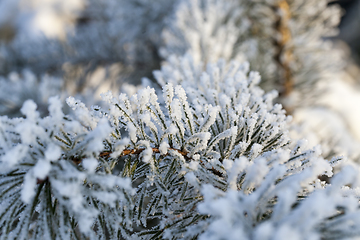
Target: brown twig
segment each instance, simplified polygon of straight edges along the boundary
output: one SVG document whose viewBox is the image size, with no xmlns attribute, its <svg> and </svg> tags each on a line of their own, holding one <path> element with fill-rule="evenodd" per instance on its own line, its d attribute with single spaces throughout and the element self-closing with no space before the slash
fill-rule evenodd
<svg viewBox="0 0 360 240">
<path fill-rule="evenodd" d="M 144 151 L 146 149 L 144 148 L 139 148 L 137 149 L 127 149 L 123 150 L 119 157 L 130 155 L 137 155 Z M 169 148 L 169 150 L 173 150 L 176 151 L 186 158 L 188 161 L 187 153 L 188 155 L 188 152 L 184 150 L 181 150 L 173 148 Z M 109 157 L 109 155 L 113 152 L 102 152 L 98 155 L 101 157 Z M 160 150 L 157 148 L 152 148 L 153 153 L 160 153 Z"/>
<path fill-rule="evenodd" d="M 119 157 L 121 157 L 129 155 L 137 155 L 144 151 L 146 149 L 144 148 L 140 148 L 136 149 L 127 149 L 123 150 Z M 173 148 L 169 148 L 169 150 L 173 150 L 178 152 L 179 153 L 187 160 L 191 160 L 192 159 L 187 156 L 188 152 L 186 150 L 182 150 Z M 212 167 L 211 169 L 207 169 L 212 172 L 216 175 L 220 177 L 223 177 L 223 174 Z M 109 152 L 102 152 L 98 155 L 101 157 L 106 157 L 104 158 L 110 157 L 111 152 L 107 151 Z M 159 148 L 152 148 L 153 153 L 160 153 L 160 152 Z M 81 163 L 79 161 L 79 163 L 75 162 L 77 164 Z"/>
<path fill-rule="evenodd" d="M 138 149 L 127 149 L 123 150 L 119 157 L 130 155 L 137 155 L 144 151 L 146 149 L 144 148 L 140 148 Z M 169 148 L 169 150 L 173 150 L 178 152 L 179 153 L 187 160 L 191 160 L 192 159 L 187 156 L 188 152 L 187 151 L 173 148 Z M 212 172 L 216 175 L 220 177 L 223 177 L 223 174 L 212 167 L 211 169 L 207 169 Z M 98 155 L 101 157 L 109 157 L 112 152 L 102 152 Z M 152 148 L 153 153 L 160 153 L 160 150 L 157 148 Z"/>
<path fill-rule="evenodd" d="M 292 72 L 290 66 L 290 64 L 293 58 L 293 54 L 291 49 L 287 48 L 288 43 L 290 42 L 292 38 L 289 23 L 291 16 L 290 8 L 287 0 L 282 0 L 278 2 L 276 10 L 280 12 L 279 18 L 276 27 L 277 30 L 280 34 L 280 38 L 276 40 L 276 44 L 278 48 L 278 53 L 275 57 L 283 71 L 280 80 L 283 85 L 283 89 L 280 93 L 281 96 L 286 97 L 290 95 L 293 90 L 294 84 L 294 80 Z"/>
<path fill-rule="evenodd" d="M 146 149 L 144 148 L 139 148 L 135 149 L 124 149 L 120 155 L 117 157 L 121 157 L 129 155 L 138 155 L 144 151 Z M 173 150 L 176 151 L 182 155 L 186 160 L 190 160 L 189 156 L 188 158 L 187 156 L 188 152 L 184 150 L 181 150 L 173 148 L 169 148 L 169 150 Z M 72 156 L 71 158 L 70 156 L 70 160 L 77 165 L 78 165 L 82 162 L 83 158 L 79 156 L 75 157 L 76 156 Z M 113 153 L 110 151 L 104 151 L 99 154 L 99 157 L 103 157 L 108 158 Z M 160 153 L 160 152 L 159 148 L 152 148 L 153 153 Z"/>
<path fill-rule="evenodd" d="M 129 155 L 137 155 L 144 151 L 146 149 L 144 148 L 139 148 L 137 149 L 127 149 L 123 150 L 121 154 L 117 157 L 121 157 Z M 186 150 L 182 150 L 173 148 L 169 148 L 169 150 L 173 150 L 178 152 L 179 153 L 187 160 L 191 160 L 192 159 L 187 156 L 188 152 Z M 79 157 L 75 157 L 73 156 L 69 158 L 71 159 L 70 160 L 77 165 L 78 165 L 82 162 L 83 158 Z M 99 154 L 99 157 L 108 158 L 113 153 L 109 151 L 104 151 Z M 213 168 L 211 169 L 207 169 L 212 172 L 216 175 L 220 177 L 224 176 L 222 174 L 222 173 Z M 40 184 L 44 182 L 49 180 L 47 176 L 45 179 L 37 179 L 37 184 Z M 160 152 L 159 148 L 152 148 L 153 153 L 160 153 Z"/>
</svg>

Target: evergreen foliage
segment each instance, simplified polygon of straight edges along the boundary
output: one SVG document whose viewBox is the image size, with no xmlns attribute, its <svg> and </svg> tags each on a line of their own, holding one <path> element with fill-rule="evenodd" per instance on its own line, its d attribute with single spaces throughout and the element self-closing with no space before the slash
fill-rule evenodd
<svg viewBox="0 0 360 240">
<path fill-rule="evenodd" d="M 266 0 L 243 1 L 237 0 L 155 0 L 150 2 L 145 0 L 88 0 L 84 12 L 80 15 L 74 32 L 68 32 L 65 40 L 40 37 L 29 39 L 19 35 L 0 49 L 0 71 L 2 75 L 0 82 L 0 240 L 51 239 L 215 239 L 271 240 L 276 239 L 360 239 L 359 195 L 360 167 L 341 156 L 332 157 L 336 151 L 322 155 L 321 146 L 307 147 L 306 141 L 292 138 L 290 132 L 294 127 L 292 119 L 278 102 L 285 102 L 288 110 L 307 105 L 320 90 L 319 85 L 341 69 L 340 53 L 323 38 L 334 34 L 340 13 L 337 7 L 326 7 L 328 1 Z M 86 81 L 88 76 L 100 68 L 111 70 L 116 64 L 117 70 L 116 78 L 91 85 Z M 138 81 L 141 74 L 144 86 L 117 94 L 118 88 L 125 78 Z M 97 102 L 92 92 L 104 85 L 115 90 L 101 94 L 102 101 L 97 105 L 87 104 Z M 76 97 L 66 97 L 66 106 L 62 100 L 68 93 L 82 93 Z"/>
<path fill-rule="evenodd" d="M 209 64 L 204 72 L 201 65 L 193 64 L 190 55 L 182 58 L 173 58 L 168 62 L 172 65 L 155 73 L 157 79 L 168 83 L 163 86 L 163 95 L 160 101 L 153 88 L 142 89 L 130 98 L 125 94 L 115 97 L 109 92 L 102 96 L 108 107 L 102 108 L 95 106 L 89 109 L 80 101 L 70 97 L 66 103 L 75 111 L 71 116 L 63 115 L 61 101 L 55 97 L 49 99 L 49 117 L 41 118 L 33 101 L 27 100 L 21 109 L 26 118 L 1 117 L 1 235 L 1 239 L 38 239 L 44 237 L 51 239 L 119 239 L 123 238 L 158 239 L 162 238 L 175 239 L 208 239 L 233 239 L 241 236 L 247 239 L 271 239 L 276 236 L 283 239 L 289 232 L 300 239 L 310 239 L 331 238 L 335 233 L 341 236 L 358 236 L 359 232 L 352 226 L 357 226 L 358 203 L 353 192 L 341 190 L 341 186 L 358 184 L 356 168 L 348 167 L 334 177 L 331 186 L 319 180 L 319 176 L 325 175 L 331 177 L 333 173 L 332 166 L 341 159 L 336 158 L 329 162 L 321 158 L 318 149 L 308 150 L 288 138 L 288 119 L 279 105 L 273 105 L 274 93 L 265 94 L 257 85 L 260 79 L 258 73 L 249 71 L 248 64 L 218 62 Z M 336 223 L 345 226 L 337 230 L 329 227 Z M 181 82 L 184 88 L 180 85 L 172 86 L 172 81 Z M 326 198 L 330 204 L 322 204 Z"/>
</svg>

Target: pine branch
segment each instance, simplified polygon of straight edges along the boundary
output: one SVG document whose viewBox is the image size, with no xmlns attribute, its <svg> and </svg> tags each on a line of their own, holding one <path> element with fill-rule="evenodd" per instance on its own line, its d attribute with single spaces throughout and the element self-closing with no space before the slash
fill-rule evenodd
<svg viewBox="0 0 360 240">
<path fill-rule="evenodd" d="M 351 190 L 344 192 L 344 185 L 351 186 L 357 184 L 358 169 L 349 167 L 334 177 L 332 165 L 340 159 L 326 161 L 321 157 L 319 149 L 305 150 L 302 142 L 296 145 L 289 137 L 289 119 L 280 105 L 272 105 L 276 94 L 272 92 L 266 94 L 257 86 L 260 80 L 259 73 L 249 72 L 248 65 L 234 62 L 228 65 L 223 61 L 208 65 L 204 72 L 195 64 L 190 55 L 175 57 L 154 77 L 169 83 L 163 87 L 163 98 L 159 99 L 154 89 L 148 88 L 140 90 L 130 98 L 124 94 L 116 98 L 110 92 L 102 96 L 107 103 L 102 107 L 89 109 L 79 100 L 69 97 L 67 103 L 74 111 L 73 117 L 63 115 L 60 99 L 50 99 L 49 117 L 41 118 L 35 103 L 29 99 L 20 110 L 26 117 L 11 119 L 0 116 L 0 169 L 4 174 L 0 176 L 0 226 L 7 226 L 6 233 L 0 228 L 0 238 L 10 233 L 23 233 L 18 239 L 37 238 L 45 236 L 50 239 L 132 239 L 229 239 L 230 235 L 247 239 L 259 239 L 286 238 L 291 234 L 301 239 L 310 239 L 314 236 L 325 236 L 331 232 L 334 223 L 342 224 L 340 235 L 360 225 L 358 202 Z M 340 208 L 345 209 L 344 214 L 331 219 Z M 331 186 L 324 182 L 322 176 L 331 177 Z M 37 217 L 33 220 L 27 212 Z M 359 236 L 360 232 L 353 231 L 354 235 Z M 349 218 L 354 224 L 348 224 Z"/>
<path fill-rule="evenodd" d="M 145 149 L 146 148 L 140 148 L 136 149 L 127 149 L 123 150 L 119 157 L 122 157 L 128 155 L 135 154 L 133 155 L 138 155 L 142 153 Z M 176 151 L 182 155 L 183 157 L 187 158 L 188 151 L 172 148 L 168 148 L 168 150 L 172 150 Z M 108 157 L 113 152 L 101 152 L 99 155 L 99 157 Z M 160 149 L 158 148 L 152 148 L 153 153 L 160 153 Z M 167 154 L 164 155 L 168 155 L 168 152 Z M 189 157 L 188 159 L 190 159 Z"/>
<path fill-rule="evenodd" d="M 279 65 L 282 70 L 282 75 L 279 80 L 282 84 L 283 88 L 280 92 L 280 96 L 285 97 L 289 96 L 293 90 L 294 86 L 294 81 L 292 72 L 290 66 L 290 64 L 293 58 L 293 54 L 291 50 L 287 45 L 291 42 L 292 38 L 289 22 L 291 18 L 291 14 L 289 4 L 286 0 L 282 0 L 278 2 L 276 10 L 279 14 L 279 18 L 275 26 L 278 33 L 280 33 L 280 37 L 275 40 L 275 44 L 278 50 L 278 52 L 275 58 Z"/>
<path fill-rule="evenodd" d="M 142 153 L 146 148 L 138 148 L 136 149 L 124 149 L 120 155 L 119 154 L 118 158 L 129 155 L 138 155 Z M 176 151 L 182 155 L 185 159 L 189 160 L 192 158 L 187 157 L 188 152 L 187 151 L 173 148 L 169 148 L 168 150 L 172 150 Z M 77 165 L 79 165 L 82 161 L 85 158 L 79 157 L 75 157 L 73 156 L 69 159 Z M 108 151 L 104 151 L 99 154 L 99 157 L 104 157 L 108 158 L 114 152 Z M 153 153 L 160 153 L 160 149 L 158 148 L 152 148 Z M 167 152 L 166 156 L 169 155 Z"/>
<path fill-rule="evenodd" d="M 136 149 L 127 149 L 123 150 L 121 154 L 120 153 L 119 158 L 124 156 L 131 155 L 138 155 L 142 153 L 145 149 L 146 148 L 140 148 Z M 184 150 L 181 150 L 173 148 L 169 148 L 168 150 L 172 150 L 177 152 L 183 156 L 187 161 L 189 161 L 193 160 L 192 158 L 187 156 L 188 154 L 188 152 Z M 104 157 L 109 158 L 112 153 L 113 152 L 106 151 L 99 153 L 99 157 Z M 213 167 L 210 169 L 206 169 L 212 172 L 216 175 L 220 177 L 223 177 L 223 174 L 217 170 Z M 73 159 L 74 163 L 77 165 L 81 163 L 82 159 Z M 153 153 L 160 153 L 160 149 L 158 148 L 152 148 Z M 162 156 L 169 156 L 169 153 L 165 154 Z M 38 183 L 41 183 L 43 181 L 38 181 Z"/>
</svg>

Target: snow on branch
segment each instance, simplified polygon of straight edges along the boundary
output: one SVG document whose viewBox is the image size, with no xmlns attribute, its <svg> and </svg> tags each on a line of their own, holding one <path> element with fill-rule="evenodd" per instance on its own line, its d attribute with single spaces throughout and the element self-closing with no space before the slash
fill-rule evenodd
<svg viewBox="0 0 360 240">
<path fill-rule="evenodd" d="M 219 61 L 205 67 L 194 63 L 190 54 L 182 57 L 172 57 L 154 76 L 163 86 L 163 93 L 160 97 L 153 88 L 142 89 L 132 96 L 124 94 L 116 97 L 110 92 L 103 94 L 104 107 L 87 108 L 85 104 L 71 96 L 66 102 L 73 110 L 72 115 L 65 115 L 61 110 L 61 101 L 55 97 L 49 99 L 49 116 L 42 118 L 36 109 L 37 105 L 31 100 L 26 101 L 20 111 L 26 117 L 18 118 L 0 117 L 0 214 L 1 238 L 8 237 L 14 239 L 42 238 L 53 239 L 152 239 L 156 238 L 179 239 L 233 239 L 241 236 L 245 239 L 285 239 L 291 236 L 298 239 L 315 239 L 330 238 L 334 235 L 343 237 L 359 236 L 359 224 L 356 188 L 359 184 L 358 169 L 353 166 L 346 167 L 333 177 L 332 164 L 340 160 L 328 161 L 323 159 L 318 148 L 305 150 L 300 142 L 298 146 L 288 135 L 288 124 L 291 118 L 286 116 L 280 105 L 273 105 L 272 101 L 277 95 L 273 92 L 266 94 L 258 87 L 260 76 L 257 72 L 249 72 L 249 65 L 245 63 Z M 332 185 L 320 180 L 324 175 L 330 180 Z"/>
</svg>

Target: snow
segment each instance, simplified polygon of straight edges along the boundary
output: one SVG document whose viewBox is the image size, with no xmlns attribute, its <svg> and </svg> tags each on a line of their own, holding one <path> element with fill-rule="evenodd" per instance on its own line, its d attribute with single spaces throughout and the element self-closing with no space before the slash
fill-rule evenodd
<svg viewBox="0 0 360 240">
<path fill-rule="evenodd" d="M 17 145 L 10 149 L 3 155 L 0 157 L 1 163 L 2 164 L 4 165 L 3 168 L 0 168 L 0 172 L 3 173 L 7 172 L 7 171 L 20 162 L 25 158 L 28 153 L 29 147 L 27 146 L 21 145 Z"/>
<path fill-rule="evenodd" d="M 49 161 L 57 161 L 61 156 L 62 152 L 61 148 L 53 143 L 50 143 L 47 147 L 46 151 L 45 152 L 45 158 Z"/>
<path fill-rule="evenodd" d="M 86 126 L 88 126 L 93 129 L 96 127 L 97 123 L 93 117 L 91 115 L 89 111 L 86 107 L 84 103 L 79 100 L 74 98 L 75 97 L 69 97 L 66 99 L 66 103 L 77 113 L 76 116 L 79 121 Z"/>
<path fill-rule="evenodd" d="M 115 152 L 114 150 L 112 154 L 111 152 L 111 157 L 115 158 L 119 157 L 122 153 L 122 152 L 130 142 L 130 139 L 128 138 L 122 138 L 115 146 Z"/>
<path fill-rule="evenodd" d="M 87 147 L 87 151 L 90 152 L 98 152 L 102 151 L 104 147 L 103 143 L 104 139 L 108 137 L 110 134 L 112 130 L 107 120 L 108 119 L 104 119 L 104 118 L 100 120 L 97 127 L 89 134 L 86 141 L 88 141 Z"/>
<path fill-rule="evenodd" d="M 36 184 L 36 179 L 32 174 L 32 172 L 29 172 L 25 175 L 24 179 L 24 183 L 21 192 L 21 200 L 25 203 L 29 204 L 35 195 L 35 190 L 37 183 Z"/>
<path fill-rule="evenodd" d="M 194 186 L 198 187 L 199 185 L 198 179 L 197 178 L 194 173 L 195 172 L 188 172 L 188 174 L 187 172 L 185 176 L 184 176 L 187 182 L 191 184 L 193 186 Z"/>
<path fill-rule="evenodd" d="M 164 141 L 160 144 L 159 151 L 160 149 L 160 154 L 162 155 L 166 155 L 168 151 L 169 146 L 170 147 L 168 143 Z"/>
<path fill-rule="evenodd" d="M 91 173 L 95 172 L 95 171 L 99 164 L 98 165 L 98 160 L 94 158 L 87 158 L 82 160 L 82 165 L 87 171 Z"/>
<path fill-rule="evenodd" d="M 39 113 L 36 111 L 37 107 L 36 103 L 32 100 L 29 100 L 25 101 L 22 108 L 20 109 L 21 113 L 25 115 L 29 120 L 34 122 L 39 116 Z"/>
<path fill-rule="evenodd" d="M 345 154 L 349 156 L 357 156 L 359 152 L 360 141 L 356 139 L 354 135 L 348 130 L 348 125 L 344 122 L 343 118 L 334 111 L 328 108 L 320 107 L 311 107 L 298 109 L 294 113 L 294 123 L 299 124 L 301 127 L 297 129 L 295 127 L 292 132 L 292 137 L 297 138 L 302 137 L 306 137 L 309 147 L 314 146 L 320 143 L 322 146 L 324 152 L 335 151 L 338 155 Z"/>
<path fill-rule="evenodd" d="M 360 102 L 360 89 L 350 83 L 343 80 L 347 78 L 344 75 L 343 79 L 340 78 L 333 81 L 329 83 L 328 87 L 329 89 L 325 95 L 321 98 L 320 103 L 327 106 L 341 117 L 345 123 L 349 128 L 349 132 L 355 137 L 357 141 L 360 141 L 360 128 L 357 126 L 360 121 L 360 107 L 358 103 Z"/>
<path fill-rule="evenodd" d="M 140 157 L 141 157 L 143 162 L 146 163 L 151 163 L 152 165 L 152 161 L 151 160 L 153 156 L 153 151 L 151 147 L 149 142 L 144 140 L 138 142 L 138 146 L 143 146 L 146 148 L 141 152 Z"/>
<path fill-rule="evenodd" d="M 171 116 L 176 122 L 180 122 L 183 117 L 182 116 L 182 112 L 179 100 L 177 99 L 173 99 L 173 101 L 171 103 Z"/>
<path fill-rule="evenodd" d="M 133 123 L 129 122 L 128 123 L 126 126 L 129 133 L 130 140 L 135 143 L 136 141 L 137 143 L 137 129 L 134 125 Z"/>
<path fill-rule="evenodd" d="M 21 123 L 16 126 L 16 129 L 20 135 L 22 143 L 24 144 L 28 144 L 29 145 L 35 142 L 37 137 L 42 138 L 44 138 L 46 135 L 45 129 L 44 129 L 32 121 L 35 121 L 35 119 L 33 120 L 28 120 L 30 121 L 25 120 Z"/>
<path fill-rule="evenodd" d="M 50 97 L 48 101 L 49 103 L 49 108 L 48 106 L 49 113 L 52 117 L 53 121 L 55 121 L 59 122 L 63 119 L 64 115 L 64 114 L 62 110 L 62 102 L 58 96 L 53 96 L 55 97 Z"/>
<path fill-rule="evenodd" d="M 194 171 L 198 170 L 199 164 L 200 163 L 196 161 L 192 161 L 189 163 L 189 168 L 192 170 L 196 170 Z"/>
<path fill-rule="evenodd" d="M 33 168 L 33 173 L 34 177 L 40 180 L 44 180 L 47 176 L 49 173 L 51 169 L 51 165 L 49 161 L 42 159 L 40 160 L 39 160 Z"/>
</svg>

